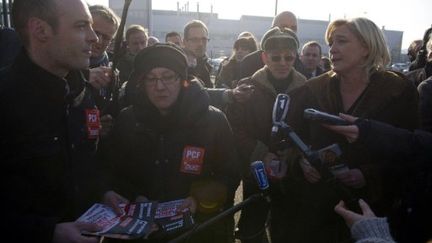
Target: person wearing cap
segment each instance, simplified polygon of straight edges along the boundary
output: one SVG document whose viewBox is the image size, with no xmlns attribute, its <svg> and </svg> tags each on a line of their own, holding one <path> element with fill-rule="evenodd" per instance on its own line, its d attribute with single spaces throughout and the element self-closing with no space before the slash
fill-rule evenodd
<svg viewBox="0 0 432 243">
<path fill-rule="evenodd" d="M 410 130 L 415 129 L 419 125 L 418 110 L 418 94 L 413 84 L 400 74 L 386 70 L 390 57 L 384 35 L 375 23 L 366 18 L 353 18 L 332 21 L 327 28 L 325 38 L 330 48 L 329 53 L 333 68 L 327 73 L 311 79 L 303 86 L 292 92 L 287 121 L 294 131 L 315 151 L 336 143 L 341 148 L 342 154 L 338 166 L 323 166 L 318 170 L 302 158 L 292 158 L 289 162 L 292 167 L 291 182 L 284 185 L 291 188 L 283 203 L 287 208 L 274 213 L 286 219 L 287 223 L 281 232 L 280 238 L 287 237 L 293 242 L 346 242 L 350 240 L 350 234 L 343 221 L 333 211 L 334 205 L 348 194 L 341 192 L 340 188 L 352 195 L 350 199 L 363 198 L 380 217 L 385 216 L 389 218 L 393 233 L 403 234 L 403 221 L 396 223 L 397 218 L 410 219 L 409 213 L 412 201 L 406 198 L 413 193 L 404 190 L 412 187 L 417 182 L 412 176 L 418 172 L 398 165 L 392 160 L 379 158 L 364 146 L 350 146 L 345 138 L 326 129 L 319 123 L 305 119 L 303 115 L 306 108 L 312 108 L 332 114 L 343 113 L 366 119 L 372 119 Z M 337 178 L 338 186 L 330 182 Z M 394 235 L 398 242 L 399 237 Z"/>
<path fill-rule="evenodd" d="M 258 50 L 249 54 L 244 58 L 240 64 L 241 71 L 240 76 L 242 78 L 248 77 L 255 73 L 258 70 L 264 66 L 264 63 L 262 62 L 261 55 L 263 51 L 262 45 L 264 40 L 261 40 L 261 48 Z M 284 11 L 275 16 L 272 23 L 272 27 L 287 28 L 291 29 L 293 32 L 297 33 L 298 26 L 297 25 L 297 17 L 292 12 L 288 11 Z M 294 63 L 294 68 L 298 71 L 303 74 L 303 69 L 304 71 L 303 65 L 297 54 L 297 57 Z"/>
<path fill-rule="evenodd" d="M 255 86 L 254 92 L 248 100 L 242 103 L 234 103 L 228 106 L 227 115 L 232 125 L 237 145 L 241 158 L 243 178 L 243 197 L 246 198 L 253 194 L 258 192 L 256 184 L 251 177 L 249 171 L 249 164 L 254 161 L 261 160 L 267 165 L 272 160 L 278 160 L 284 163 L 284 159 L 271 150 L 271 145 L 270 136 L 272 125 L 272 115 L 273 105 L 278 94 L 283 93 L 288 94 L 294 89 L 304 85 L 306 78 L 294 69 L 293 65 L 296 58 L 299 42 L 295 33 L 287 28 L 274 27 L 264 34 L 262 47 L 264 51 L 261 56 L 265 66 L 257 71 L 250 77 L 240 80 L 238 85 L 246 84 Z M 268 211 L 266 205 L 257 203 L 242 210 L 241 218 L 239 224 L 239 232 L 238 237 L 242 239 L 242 242 L 261 242 L 264 230 L 264 222 Z"/>
<path fill-rule="evenodd" d="M 186 199 L 184 207 L 189 207 L 192 212 L 196 211 L 194 218 L 198 224 L 233 204 L 234 193 L 239 183 L 238 161 L 231 129 L 224 113 L 209 104 L 209 97 L 199 81 L 188 79 L 188 67 L 185 54 L 177 45 L 170 43 L 159 43 L 141 50 L 135 58 L 133 71 L 129 81 L 137 90 L 132 100 L 132 105 L 121 111 L 116 122 L 109 142 L 102 148 L 109 159 L 109 174 L 113 175 L 112 188 L 130 201 L 145 199 L 163 201 Z M 200 233 L 192 235 L 190 242 L 233 242 L 234 217 L 227 217 Z M 113 201 L 106 197 L 104 201 Z"/>
<path fill-rule="evenodd" d="M 233 52 L 230 58 L 225 62 L 221 64 L 220 70 L 216 80 L 215 84 L 217 88 L 233 88 L 233 81 L 239 80 L 240 76 L 240 67 L 239 65 L 242 59 L 248 54 L 252 52 L 257 50 L 257 45 L 255 39 L 251 37 L 243 37 L 236 40 L 233 47 Z"/>
</svg>

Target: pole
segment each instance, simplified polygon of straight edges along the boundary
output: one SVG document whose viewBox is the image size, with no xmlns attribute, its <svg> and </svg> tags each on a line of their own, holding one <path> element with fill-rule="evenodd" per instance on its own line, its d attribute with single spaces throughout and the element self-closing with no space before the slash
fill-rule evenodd
<svg viewBox="0 0 432 243">
<path fill-rule="evenodd" d="M 275 11 L 274 15 L 276 16 L 277 14 L 278 4 L 278 0 L 275 0 Z"/>
<path fill-rule="evenodd" d="M 176 238 L 168 242 L 169 243 L 178 243 L 183 241 L 188 238 L 195 233 L 196 233 L 215 223 L 221 219 L 227 216 L 235 213 L 240 210 L 247 205 L 253 202 L 258 200 L 265 199 L 262 194 L 254 194 L 245 200 L 241 202 L 226 210 L 210 219 L 200 224 L 197 224 L 196 226 L 182 234 Z"/>
</svg>

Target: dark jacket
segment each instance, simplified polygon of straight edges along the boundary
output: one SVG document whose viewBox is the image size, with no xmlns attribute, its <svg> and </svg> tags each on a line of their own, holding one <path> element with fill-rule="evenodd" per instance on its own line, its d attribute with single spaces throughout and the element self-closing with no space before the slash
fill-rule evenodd
<svg viewBox="0 0 432 243">
<path fill-rule="evenodd" d="M 234 88 L 233 86 L 233 82 L 240 79 L 240 64 L 235 58 L 231 58 L 224 63 L 222 63 L 218 74 L 216 78 L 216 87 L 219 88 Z"/>
<path fill-rule="evenodd" d="M 270 135 L 272 124 L 272 115 L 273 105 L 277 95 L 277 92 L 269 80 L 268 68 L 264 67 L 249 78 L 241 80 L 238 85 L 245 83 L 255 85 L 255 90 L 251 97 L 244 103 L 234 103 L 228 107 L 227 114 L 231 122 L 242 162 L 245 169 L 251 162 L 258 160 L 262 160 L 267 152 L 269 151 Z M 292 69 L 288 77 L 284 82 L 289 82 L 288 87 L 285 93 L 289 93 L 290 91 L 303 85 L 306 80 L 304 76 Z"/>
<path fill-rule="evenodd" d="M 188 87 L 183 89 L 173 111 L 166 117 L 162 117 L 154 106 L 141 94 L 140 98 L 135 99 L 133 105 L 123 110 L 120 114 L 114 128 L 111 146 L 109 148 L 112 159 L 111 171 L 114 176 L 113 186 L 115 190 L 132 200 L 139 195 L 145 196 L 152 200 L 172 200 L 186 197 L 190 195 L 192 186 L 196 183 L 208 180 L 215 180 L 223 184 L 228 191 L 228 201 L 232 202 L 233 196 L 239 181 L 236 150 L 234 150 L 231 130 L 223 113 L 215 108 L 209 105 L 209 99 L 202 86 L 197 82 L 193 81 Z M 201 171 L 195 173 L 189 172 L 181 172 L 182 161 L 185 161 L 186 152 L 190 150 L 201 151 Z"/>
<path fill-rule="evenodd" d="M 431 76 L 432 76 L 432 62 L 426 62 L 423 68 L 416 69 L 407 73 L 406 76 L 409 80 L 413 82 L 413 83 L 416 87 L 424 80 L 425 80 Z"/>
<path fill-rule="evenodd" d="M 351 148 L 344 137 L 333 133 L 323 127 L 318 123 L 311 122 L 303 118 L 303 111 L 307 108 L 313 108 L 333 114 L 341 112 L 364 118 L 370 118 L 386 122 L 396 126 L 411 129 L 417 128 L 418 122 L 418 95 L 412 83 L 393 72 L 378 72 L 372 75 L 368 86 L 363 93 L 347 112 L 343 109 L 339 87 L 339 80 L 335 72 L 328 72 L 307 82 L 306 85 L 293 92 L 288 117 L 288 123 L 309 146 L 314 150 L 323 148 L 334 143 L 340 144 L 342 151 L 341 160 L 351 169 L 356 168 L 360 169 L 366 179 L 366 186 L 360 189 L 349 189 L 353 195 L 363 198 L 370 204 L 378 216 L 390 215 L 396 203 L 402 196 L 402 192 L 409 178 L 403 169 L 394 165 L 389 161 L 378 160 L 365 148 L 361 146 Z M 341 198 L 330 184 L 321 181 L 317 183 L 311 184 L 305 181 L 290 189 L 289 197 L 301 204 L 303 209 L 298 208 L 295 212 L 300 212 L 303 227 L 308 229 L 305 233 L 313 237 L 321 235 L 323 242 L 325 239 L 335 242 L 344 238 L 343 234 L 338 238 L 333 238 L 346 229 L 338 216 L 334 213 L 333 208 Z M 302 170 L 298 169 L 298 177 L 303 178 Z M 298 166 L 298 162 L 294 162 L 293 167 Z M 314 223 L 308 221 L 313 217 Z"/>
<path fill-rule="evenodd" d="M 66 97 L 66 80 L 57 77 L 33 63 L 23 49 L 19 55 L 13 65 L 1 72 L 0 77 L 0 108 L 4 115 L 0 121 L 0 134 L 1 190 L 2 196 L 1 205 L 4 210 L 3 219 L 8 223 L 4 225 L 3 232 L 10 234 L 9 239 L 17 239 L 17 242 L 51 242 L 55 224 L 59 222 L 74 221 L 73 214 L 73 195 L 71 173 L 70 143 L 67 135 L 68 103 Z"/>
<path fill-rule="evenodd" d="M 419 95 L 420 101 L 419 99 L 420 114 L 421 128 L 429 132 L 432 132 L 432 77 L 429 77 L 429 78 L 421 82 L 417 88 Z"/>
<path fill-rule="evenodd" d="M 197 77 L 202 81 L 204 86 L 207 88 L 213 88 L 214 86 L 211 80 L 210 75 L 212 68 L 212 67 L 208 61 L 208 56 L 203 56 L 205 57 L 197 58 L 197 66 L 191 69 L 190 68 L 191 73 L 188 73 Z"/>
</svg>

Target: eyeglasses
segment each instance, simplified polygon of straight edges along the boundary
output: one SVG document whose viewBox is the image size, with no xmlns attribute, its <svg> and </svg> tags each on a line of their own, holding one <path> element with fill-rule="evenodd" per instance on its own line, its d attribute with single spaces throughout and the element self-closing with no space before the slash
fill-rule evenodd
<svg viewBox="0 0 432 243">
<path fill-rule="evenodd" d="M 205 42 L 205 43 L 210 41 L 210 39 L 206 37 L 198 38 L 199 37 L 196 37 L 192 38 L 188 38 L 187 40 L 191 42 L 196 43 Z"/>
<path fill-rule="evenodd" d="M 144 80 L 145 85 L 153 87 L 156 86 L 157 82 L 160 81 L 166 86 L 174 84 L 179 78 L 179 76 L 177 75 L 164 75 L 159 78 L 157 77 L 146 77 Z"/>
<path fill-rule="evenodd" d="M 94 30 L 95 33 L 101 42 L 101 43 L 108 44 L 113 40 L 111 37 L 98 31 Z"/>
<path fill-rule="evenodd" d="M 297 58 L 294 56 L 290 56 L 286 55 L 288 56 L 276 55 L 270 55 L 270 57 L 271 61 L 275 62 L 279 62 L 283 59 L 287 62 L 291 62 L 295 60 Z"/>
</svg>

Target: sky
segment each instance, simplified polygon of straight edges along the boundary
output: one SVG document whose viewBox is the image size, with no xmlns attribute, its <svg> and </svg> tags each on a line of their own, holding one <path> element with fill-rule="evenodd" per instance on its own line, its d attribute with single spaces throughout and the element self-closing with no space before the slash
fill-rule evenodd
<svg viewBox="0 0 432 243">
<path fill-rule="evenodd" d="M 326 0 L 322 1 L 311 0 L 307 1 L 303 0 L 278 0 L 277 13 L 288 10 L 296 14 L 298 18 L 303 19 L 326 20 L 334 20 L 340 18 L 366 17 L 375 22 L 380 28 L 384 26 L 388 30 L 404 31 L 402 49 L 407 49 L 410 43 L 416 39 L 422 39 L 426 29 L 432 26 L 432 0 L 362 0 L 358 1 L 348 0 Z M 199 7 L 201 12 L 210 12 L 213 5 L 213 12 L 218 14 L 219 18 L 224 19 L 239 19 L 241 15 L 274 16 L 275 10 L 276 0 L 202 0 L 198 1 L 174 0 L 153 0 L 153 9 L 173 10 L 177 10 L 177 2 L 182 6 L 189 2 L 189 11 L 197 11 L 197 2 L 201 3 Z M 91 4 L 99 4 L 108 5 L 108 0 L 85 0 Z"/>
</svg>

